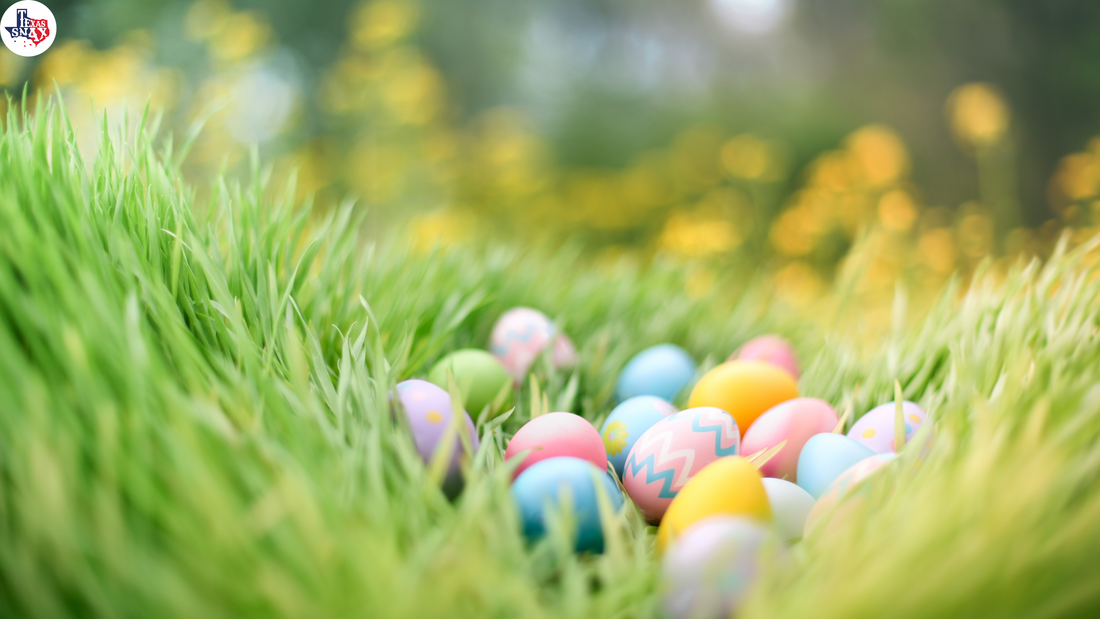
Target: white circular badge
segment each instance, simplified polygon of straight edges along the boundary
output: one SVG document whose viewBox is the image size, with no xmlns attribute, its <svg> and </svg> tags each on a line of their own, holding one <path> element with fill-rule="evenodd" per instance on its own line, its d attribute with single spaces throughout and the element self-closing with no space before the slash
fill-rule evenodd
<svg viewBox="0 0 1100 619">
<path fill-rule="evenodd" d="M 46 51 L 52 44 L 56 36 L 57 24 L 53 13 L 42 3 L 32 0 L 21 0 L 11 5 L 0 19 L 0 38 L 8 49 L 21 56 L 28 57 L 36 56 Z"/>
</svg>

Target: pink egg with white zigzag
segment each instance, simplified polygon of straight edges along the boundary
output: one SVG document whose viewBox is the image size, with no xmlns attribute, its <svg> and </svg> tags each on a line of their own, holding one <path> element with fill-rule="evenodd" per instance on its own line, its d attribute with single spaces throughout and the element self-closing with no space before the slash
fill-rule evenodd
<svg viewBox="0 0 1100 619">
<path fill-rule="evenodd" d="M 698 407 L 685 410 L 659 421 L 639 437 L 627 457 L 623 477 L 623 485 L 650 525 L 659 523 L 672 500 L 689 480 L 707 465 L 721 457 L 738 455 L 740 448 L 740 432 L 736 422 L 730 414 L 720 409 L 711 407 Z"/>
<path fill-rule="evenodd" d="M 548 345 L 552 345 L 551 354 L 551 361 L 556 368 L 568 368 L 576 364 L 576 350 L 570 339 L 563 333 L 558 333 L 553 321 L 540 311 L 530 308 L 518 307 L 507 311 L 495 323 L 490 338 L 490 351 L 497 357 L 512 376 L 516 385 L 521 385 L 530 367 Z"/>
</svg>

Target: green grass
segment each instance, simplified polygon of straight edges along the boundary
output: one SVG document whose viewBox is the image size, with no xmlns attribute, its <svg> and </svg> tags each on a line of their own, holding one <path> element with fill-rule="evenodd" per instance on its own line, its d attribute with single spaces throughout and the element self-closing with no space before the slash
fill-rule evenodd
<svg viewBox="0 0 1100 619">
<path fill-rule="evenodd" d="M 837 533 L 805 542 L 769 566 L 743 615 L 749 617 L 1096 616 L 1100 603 L 1100 290 L 1086 247 L 1016 270 L 1000 283 L 981 278 L 962 298 L 951 289 L 927 316 L 912 326 L 899 302 L 898 327 L 871 350 L 805 316 L 767 304 L 768 283 L 728 272 L 705 299 L 684 295 L 684 268 L 675 264 L 594 266 L 573 248 L 550 252 L 494 245 L 421 254 L 362 226 L 350 206 L 322 216 L 289 201 L 294 186 L 268 188 L 259 167 L 246 187 L 217 180 L 201 205 L 177 172 L 187 148 L 149 141 L 155 126 L 130 136 L 102 134 L 100 152 L 83 157 L 60 107 L 45 105 L 29 116 L 10 111 L 0 141 L 0 617 L 649 617 L 658 613 L 659 587 L 651 533 L 629 508 L 612 523 L 606 554 L 577 557 L 560 534 L 530 548 L 519 534 L 501 458 L 506 437 L 531 415 L 529 387 L 511 418 L 480 426 L 486 436 L 468 471 L 468 488 L 453 504 L 436 488 L 403 427 L 394 424 L 386 395 L 398 379 L 424 375 L 434 360 L 460 346 L 484 347 L 494 318 L 514 304 L 537 306 L 556 317 L 580 348 L 577 372 L 536 371 L 551 408 L 576 411 L 597 422 L 609 411 L 616 372 L 634 352 L 660 341 L 678 342 L 711 366 L 752 335 L 775 330 L 794 338 L 807 368 L 801 391 L 861 412 L 892 398 L 895 378 L 935 419 L 934 447 L 917 469 L 917 449 L 907 451 Z"/>
</svg>

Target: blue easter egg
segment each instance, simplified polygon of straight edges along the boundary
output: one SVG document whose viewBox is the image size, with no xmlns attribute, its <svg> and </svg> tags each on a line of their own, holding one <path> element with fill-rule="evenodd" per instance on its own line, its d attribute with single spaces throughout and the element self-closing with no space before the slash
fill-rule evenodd
<svg viewBox="0 0 1100 619">
<path fill-rule="evenodd" d="M 870 448 L 844 435 L 828 433 L 813 435 L 805 444 L 799 456 L 797 468 L 797 484 L 805 490 L 816 500 L 837 477 L 854 464 L 876 454 Z"/>
<path fill-rule="evenodd" d="M 602 552 L 604 543 L 596 492 L 603 492 L 607 497 L 613 511 L 618 511 L 624 502 L 618 487 L 608 474 L 587 461 L 571 457 L 556 457 L 541 461 L 529 467 L 515 479 L 511 488 L 512 498 L 519 512 L 525 536 L 533 541 L 546 535 L 546 509 L 560 509 L 564 489 L 570 493 L 576 535 L 575 548 L 579 551 Z"/>
<path fill-rule="evenodd" d="M 601 429 L 601 435 L 607 454 L 607 458 L 621 479 L 628 454 L 640 436 L 657 422 L 679 411 L 667 401 L 655 396 L 637 396 L 624 401 L 613 409 Z"/>
<path fill-rule="evenodd" d="M 695 374 L 695 363 L 691 356 L 680 347 L 670 344 L 661 344 L 644 350 L 633 357 L 624 367 L 618 379 L 616 387 L 617 398 L 621 401 L 640 395 L 650 395 L 671 401 L 690 384 Z"/>
</svg>

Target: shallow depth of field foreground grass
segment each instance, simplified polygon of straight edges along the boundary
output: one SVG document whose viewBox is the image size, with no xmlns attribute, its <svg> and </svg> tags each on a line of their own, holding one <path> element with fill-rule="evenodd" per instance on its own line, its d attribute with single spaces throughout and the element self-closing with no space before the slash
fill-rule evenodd
<svg viewBox="0 0 1100 619">
<path fill-rule="evenodd" d="M 423 374 L 439 355 L 465 345 L 484 347 L 492 321 L 510 305 L 532 305 L 556 317 L 581 348 L 576 375 L 537 369 L 548 408 L 578 411 L 596 422 L 609 411 L 615 373 L 634 352 L 659 341 L 678 342 L 712 365 L 751 335 L 775 330 L 793 337 L 807 365 L 801 392 L 862 412 L 892 397 L 895 378 L 935 419 L 934 447 L 921 464 L 909 448 L 847 522 L 829 537 L 810 539 L 770 565 L 743 614 L 750 617 L 1096 616 L 1100 597 L 1100 287 L 1084 249 L 1018 270 L 1000 284 L 978 284 L 962 299 L 953 291 L 914 329 L 898 329 L 867 354 L 793 316 L 765 310 L 751 290 L 733 298 L 721 281 L 711 296 L 696 300 L 683 294 L 683 272 L 670 265 L 594 270 L 574 254 L 536 255 L 506 248 L 426 254 L 363 243 L 349 210 L 322 220 L 298 205 L 256 198 L 261 188 L 218 184 L 209 203 L 196 206 L 176 172 L 184 148 L 117 136 L 96 153 L 79 154 L 60 110 L 48 107 L 27 118 L 10 114 L 0 141 L 0 617 L 648 617 L 658 613 L 657 572 L 650 535 L 630 507 L 610 525 L 609 552 L 584 558 L 570 553 L 560 536 L 529 548 L 519 535 L 501 456 L 506 438 L 542 398 L 526 386 L 510 419 L 480 425 L 488 439 L 471 459 L 467 491 L 452 504 L 437 489 L 403 427 L 392 422 L 387 393 L 399 379 Z"/>
</svg>

